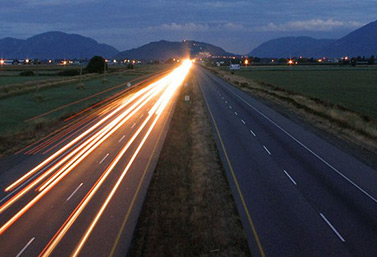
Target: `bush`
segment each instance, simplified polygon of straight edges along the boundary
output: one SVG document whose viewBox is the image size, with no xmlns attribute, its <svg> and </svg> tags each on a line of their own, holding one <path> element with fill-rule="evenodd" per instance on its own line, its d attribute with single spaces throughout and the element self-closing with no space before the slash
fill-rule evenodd
<svg viewBox="0 0 377 257">
<path fill-rule="evenodd" d="M 34 72 L 32 71 L 23 71 L 18 74 L 21 76 L 35 76 Z"/>
<path fill-rule="evenodd" d="M 61 71 L 57 73 L 57 75 L 62 76 L 76 76 L 80 74 L 78 70 L 70 69 L 62 71 Z"/>
<path fill-rule="evenodd" d="M 104 67 L 106 64 L 106 71 L 107 69 L 107 64 L 105 63 L 105 59 L 100 56 L 94 56 L 89 62 L 86 68 L 86 71 L 89 73 L 103 73 L 104 71 Z"/>
</svg>

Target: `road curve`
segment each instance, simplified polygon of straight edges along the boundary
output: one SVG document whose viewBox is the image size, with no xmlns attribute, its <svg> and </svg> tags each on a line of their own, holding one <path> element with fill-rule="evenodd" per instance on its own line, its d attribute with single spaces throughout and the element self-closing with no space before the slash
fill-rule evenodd
<svg viewBox="0 0 377 257">
<path fill-rule="evenodd" d="M 238 89 L 206 70 L 197 66 L 195 72 L 208 108 L 221 158 L 227 173 L 253 256 L 377 256 L 377 171 L 373 169 L 277 112 L 243 91 Z"/>
</svg>

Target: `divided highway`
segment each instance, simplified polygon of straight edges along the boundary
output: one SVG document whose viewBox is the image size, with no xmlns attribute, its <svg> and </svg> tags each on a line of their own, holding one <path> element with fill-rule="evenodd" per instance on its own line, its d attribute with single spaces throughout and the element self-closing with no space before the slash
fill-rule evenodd
<svg viewBox="0 0 377 257">
<path fill-rule="evenodd" d="M 377 171 L 332 145 L 254 98 L 200 67 L 195 67 L 195 71 L 208 108 L 208 112 L 213 125 L 218 148 L 231 186 L 253 256 L 317 256 L 377 256 Z"/>
<path fill-rule="evenodd" d="M 146 191 L 167 131 L 178 90 L 191 68 L 191 61 L 185 61 L 182 65 L 155 82 L 141 88 L 102 107 L 94 113 L 78 119 L 57 133 L 48 137 L 37 144 L 31 146 L 15 156 L 1 161 L 0 172 L 0 186 L 4 189 L 0 194 L 0 257 L 18 256 L 124 256 L 129 246 Z"/>
</svg>

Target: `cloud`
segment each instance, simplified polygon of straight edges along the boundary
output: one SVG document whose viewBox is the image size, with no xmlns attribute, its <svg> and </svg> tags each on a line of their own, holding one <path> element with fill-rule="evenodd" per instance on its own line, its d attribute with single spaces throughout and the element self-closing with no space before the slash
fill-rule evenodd
<svg viewBox="0 0 377 257">
<path fill-rule="evenodd" d="M 208 31 L 209 29 L 209 25 L 205 23 L 188 23 L 180 24 L 176 23 L 173 23 L 169 24 L 163 24 L 159 26 L 154 27 L 150 27 L 147 29 L 151 30 L 155 30 L 172 31 L 193 32 L 201 32 Z"/>
<path fill-rule="evenodd" d="M 255 30 L 260 31 L 316 31 L 330 31 L 341 28 L 356 28 L 362 26 L 363 24 L 359 22 L 354 22 L 350 21 L 350 22 L 339 21 L 331 19 L 324 20 L 322 19 L 310 19 L 312 20 L 297 21 L 293 21 L 286 23 L 281 24 L 269 23 L 268 25 L 259 27 Z"/>
<path fill-rule="evenodd" d="M 185 23 L 181 24 L 175 23 L 167 24 L 163 24 L 159 26 L 151 27 L 148 28 L 148 30 L 153 31 L 159 30 L 164 31 L 185 32 L 204 32 L 211 31 L 215 32 L 222 31 L 243 31 L 247 29 L 243 26 L 243 25 L 235 23 L 230 22 L 226 23 L 210 23 L 212 24 L 204 23 L 194 23 L 190 22 L 192 23 Z"/>
</svg>

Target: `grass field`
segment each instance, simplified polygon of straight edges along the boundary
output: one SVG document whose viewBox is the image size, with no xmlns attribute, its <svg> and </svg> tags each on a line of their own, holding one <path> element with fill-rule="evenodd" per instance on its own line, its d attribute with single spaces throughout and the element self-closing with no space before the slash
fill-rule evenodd
<svg viewBox="0 0 377 257">
<path fill-rule="evenodd" d="M 332 103 L 341 105 L 349 109 L 371 117 L 377 120 L 377 68 L 341 67 L 298 67 L 256 67 L 235 71 L 235 75 L 242 76 L 258 82 L 264 82 L 292 91 L 297 92 L 310 97 L 315 97 Z"/>
<path fill-rule="evenodd" d="M 77 87 L 78 82 L 69 83 L 53 87 L 43 89 L 38 91 L 38 93 L 34 92 L 8 97 L 0 100 L 0 132 L 2 136 L 14 133 L 23 129 L 34 126 L 32 122 L 24 122 L 26 120 L 59 107 L 73 102 L 128 81 L 159 70 L 167 69 L 169 67 L 162 65 L 152 65 L 124 73 L 121 77 L 117 74 L 107 76 L 108 83 L 103 83 L 102 76 L 85 81 L 84 80 L 85 90 L 78 90 Z M 105 93 L 78 104 L 73 105 L 62 110 L 55 112 L 44 117 L 39 121 L 48 121 L 55 120 L 65 115 L 74 113 L 79 111 L 90 105 L 95 103 L 126 88 L 125 86 Z M 36 99 L 36 94 L 39 94 L 39 99 Z"/>
</svg>

